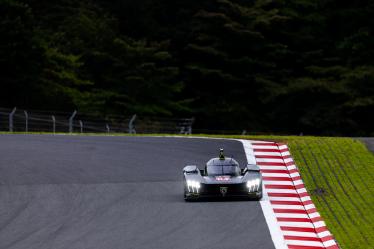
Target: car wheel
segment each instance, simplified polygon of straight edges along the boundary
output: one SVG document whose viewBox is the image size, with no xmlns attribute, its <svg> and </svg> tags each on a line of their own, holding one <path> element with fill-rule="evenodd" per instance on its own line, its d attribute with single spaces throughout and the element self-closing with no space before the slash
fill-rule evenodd
<svg viewBox="0 0 374 249">
<path fill-rule="evenodd" d="M 186 183 L 184 183 L 184 199 L 185 201 L 189 201 L 189 198 L 186 193 L 187 193 Z"/>
</svg>

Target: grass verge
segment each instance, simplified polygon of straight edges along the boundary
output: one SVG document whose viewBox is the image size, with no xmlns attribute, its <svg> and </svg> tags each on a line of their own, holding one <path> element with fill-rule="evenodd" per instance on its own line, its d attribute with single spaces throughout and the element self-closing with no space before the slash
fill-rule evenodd
<svg viewBox="0 0 374 249">
<path fill-rule="evenodd" d="M 374 155 L 368 151 L 364 144 L 360 141 L 348 138 L 332 138 L 309 137 L 305 138 L 291 138 L 287 139 L 292 155 L 300 171 L 306 186 L 318 210 L 321 214 L 330 230 L 336 238 L 340 246 L 344 249 L 353 248 L 374 248 Z"/>
</svg>

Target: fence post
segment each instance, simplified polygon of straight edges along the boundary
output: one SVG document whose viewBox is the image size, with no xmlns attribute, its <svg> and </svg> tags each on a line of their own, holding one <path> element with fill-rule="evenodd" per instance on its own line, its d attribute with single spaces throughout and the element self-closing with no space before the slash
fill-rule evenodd
<svg viewBox="0 0 374 249">
<path fill-rule="evenodd" d="M 191 124 L 188 128 L 187 133 L 187 135 L 191 135 L 192 133 L 192 129 Z"/>
<path fill-rule="evenodd" d="M 55 135 L 56 127 L 56 120 L 54 115 L 50 116 L 52 117 L 53 128 L 53 132 Z"/>
<path fill-rule="evenodd" d="M 136 131 L 134 127 L 134 122 L 137 116 L 135 113 L 130 120 L 129 123 L 129 133 L 132 134 L 136 134 Z"/>
<path fill-rule="evenodd" d="M 110 129 L 109 124 L 106 124 L 106 132 L 109 133 L 110 133 Z"/>
<path fill-rule="evenodd" d="M 80 133 L 83 133 L 83 123 L 80 119 L 79 121 L 80 129 Z"/>
<path fill-rule="evenodd" d="M 13 132 L 13 117 L 16 111 L 16 107 L 14 107 L 14 108 L 10 114 L 9 115 L 9 132 Z"/>
<path fill-rule="evenodd" d="M 72 133 L 73 131 L 73 120 L 77 113 L 77 112 L 75 109 L 74 111 L 70 117 L 69 120 L 69 133 Z"/>
<path fill-rule="evenodd" d="M 192 125 L 195 119 L 193 116 L 190 120 L 187 130 L 187 134 L 190 135 L 192 134 Z"/>
<path fill-rule="evenodd" d="M 28 118 L 28 113 L 25 109 L 24 111 L 25 119 L 25 131 L 27 134 L 28 130 L 28 120 L 29 116 Z"/>
</svg>

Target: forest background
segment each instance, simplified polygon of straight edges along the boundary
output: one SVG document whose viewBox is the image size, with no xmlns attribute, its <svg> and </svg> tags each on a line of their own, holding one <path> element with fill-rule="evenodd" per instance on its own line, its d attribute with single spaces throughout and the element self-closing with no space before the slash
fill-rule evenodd
<svg viewBox="0 0 374 249">
<path fill-rule="evenodd" d="M 70 111 L 74 109 L 102 117 L 110 115 L 133 115 L 168 117 L 196 117 L 195 127 L 216 130 L 243 130 L 274 133 L 361 136 L 374 136 L 374 1 L 318 0 L 121 0 L 108 1 L 100 0 L 23 0 L 0 0 L 0 107 L 17 107 L 28 109 Z"/>
</svg>

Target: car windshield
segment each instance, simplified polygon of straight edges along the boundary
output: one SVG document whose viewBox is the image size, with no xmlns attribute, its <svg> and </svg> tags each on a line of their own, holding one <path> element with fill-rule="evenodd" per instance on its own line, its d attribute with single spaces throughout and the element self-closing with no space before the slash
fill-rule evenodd
<svg viewBox="0 0 374 249">
<path fill-rule="evenodd" d="M 213 166 L 208 166 L 207 169 L 207 175 L 211 176 L 224 175 L 238 176 L 240 173 L 240 168 L 236 165 L 217 165 Z"/>
</svg>

